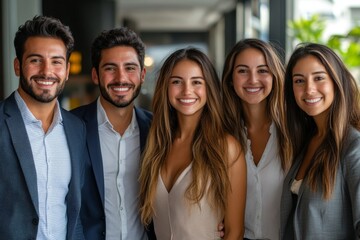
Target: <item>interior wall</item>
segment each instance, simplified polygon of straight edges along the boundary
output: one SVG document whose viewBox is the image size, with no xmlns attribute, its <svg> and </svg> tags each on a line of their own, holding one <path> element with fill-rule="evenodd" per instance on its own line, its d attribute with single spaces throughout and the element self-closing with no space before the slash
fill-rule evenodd
<svg viewBox="0 0 360 240">
<path fill-rule="evenodd" d="M 23 24 L 26 20 L 30 19 L 37 15 L 41 14 L 41 0 L 1 0 L 1 46 L 2 50 L 0 55 L 1 57 L 1 69 L 0 76 L 2 79 L 0 83 L 1 91 L 0 99 L 4 98 L 10 95 L 18 86 L 18 78 L 15 76 L 13 68 L 13 61 L 15 57 L 15 52 L 13 43 L 14 37 L 19 25 Z"/>
</svg>

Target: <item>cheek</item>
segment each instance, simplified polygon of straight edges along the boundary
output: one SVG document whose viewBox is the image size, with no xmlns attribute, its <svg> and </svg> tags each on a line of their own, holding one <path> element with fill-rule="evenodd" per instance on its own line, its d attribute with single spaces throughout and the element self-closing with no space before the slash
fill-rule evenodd
<svg viewBox="0 0 360 240">
<path fill-rule="evenodd" d="M 171 105 L 173 105 L 175 100 L 174 100 L 177 95 L 178 91 L 177 88 L 173 87 L 169 87 L 167 92 L 169 101 Z"/>
<path fill-rule="evenodd" d="M 273 88 L 273 79 L 270 75 L 270 77 L 268 77 L 265 81 L 268 88 L 271 89 Z"/>
<path fill-rule="evenodd" d="M 293 90 L 295 101 L 297 104 L 298 105 L 300 105 L 302 101 L 301 102 L 302 96 L 302 89 L 300 88 L 293 88 Z"/>
<path fill-rule="evenodd" d="M 325 90 L 327 94 L 326 94 L 331 102 L 331 104 L 334 100 L 335 93 L 334 91 L 334 87 L 332 86 L 328 86 Z"/>
<path fill-rule="evenodd" d="M 243 82 L 238 78 L 233 78 L 233 87 L 237 95 L 239 95 L 241 92 L 242 86 L 241 82 Z"/>
<path fill-rule="evenodd" d="M 205 88 L 201 90 L 201 95 L 204 101 L 206 102 L 207 100 L 207 95 L 206 88 Z"/>
</svg>

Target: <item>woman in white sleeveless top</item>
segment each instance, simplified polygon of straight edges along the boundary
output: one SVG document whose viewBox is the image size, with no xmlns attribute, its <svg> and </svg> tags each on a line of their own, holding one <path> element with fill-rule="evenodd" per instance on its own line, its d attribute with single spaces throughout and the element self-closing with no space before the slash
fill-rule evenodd
<svg viewBox="0 0 360 240">
<path fill-rule="evenodd" d="M 284 98 L 284 67 L 273 45 L 260 39 L 247 38 L 236 43 L 228 54 L 225 61 L 222 78 L 223 99 L 225 116 L 225 126 L 228 131 L 232 131 L 235 137 L 243 144 L 247 166 L 247 195 L 245 213 L 245 239 L 264 239 L 279 240 L 280 226 L 280 206 L 283 181 L 291 163 L 291 148 L 286 125 Z"/>
<path fill-rule="evenodd" d="M 224 131 L 223 124 L 223 114 L 221 108 L 220 83 L 215 70 L 211 62 L 205 54 L 194 48 L 186 48 L 175 51 L 165 61 L 160 71 L 153 99 L 153 108 L 154 116 L 143 158 L 140 176 L 140 185 L 141 218 L 145 225 L 149 224 L 153 219 L 156 236 L 158 240 L 180 239 L 218 239 L 217 227 L 220 222 L 224 221 L 226 232 L 224 239 L 242 239 L 244 231 L 243 225 L 246 194 L 246 165 L 242 148 L 234 137 Z"/>
</svg>

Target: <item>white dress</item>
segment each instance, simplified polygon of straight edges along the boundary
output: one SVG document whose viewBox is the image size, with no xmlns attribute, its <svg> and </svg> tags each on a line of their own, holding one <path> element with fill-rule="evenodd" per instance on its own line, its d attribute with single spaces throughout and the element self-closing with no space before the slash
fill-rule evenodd
<svg viewBox="0 0 360 240">
<path fill-rule="evenodd" d="M 187 240 L 218 239 L 218 235 L 217 231 L 218 225 L 222 220 L 221 216 L 212 210 L 205 197 L 200 201 L 199 205 L 191 203 L 185 198 L 185 192 L 192 179 L 192 164 L 190 164 L 180 175 L 173 186 L 170 192 L 168 192 L 163 182 L 160 173 L 159 175 L 155 200 L 155 216 L 153 217 L 155 232 L 158 240 Z"/>
</svg>

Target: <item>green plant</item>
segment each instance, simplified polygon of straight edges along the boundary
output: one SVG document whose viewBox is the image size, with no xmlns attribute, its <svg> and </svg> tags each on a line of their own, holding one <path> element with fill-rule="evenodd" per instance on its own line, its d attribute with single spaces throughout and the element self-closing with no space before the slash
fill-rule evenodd
<svg viewBox="0 0 360 240">
<path fill-rule="evenodd" d="M 349 30 L 347 34 L 335 34 L 331 35 L 328 39 L 324 39 L 324 33 L 326 26 L 326 21 L 318 15 L 314 15 L 307 19 L 303 18 L 289 22 L 290 31 L 293 38 L 300 42 L 312 42 L 324 44 L 328 46 L 338 53 L 343 60 L 346 65 L 351 68 L 356 67 L 360 67 L 360 26 L 356 26 Z"/>
</svg>

